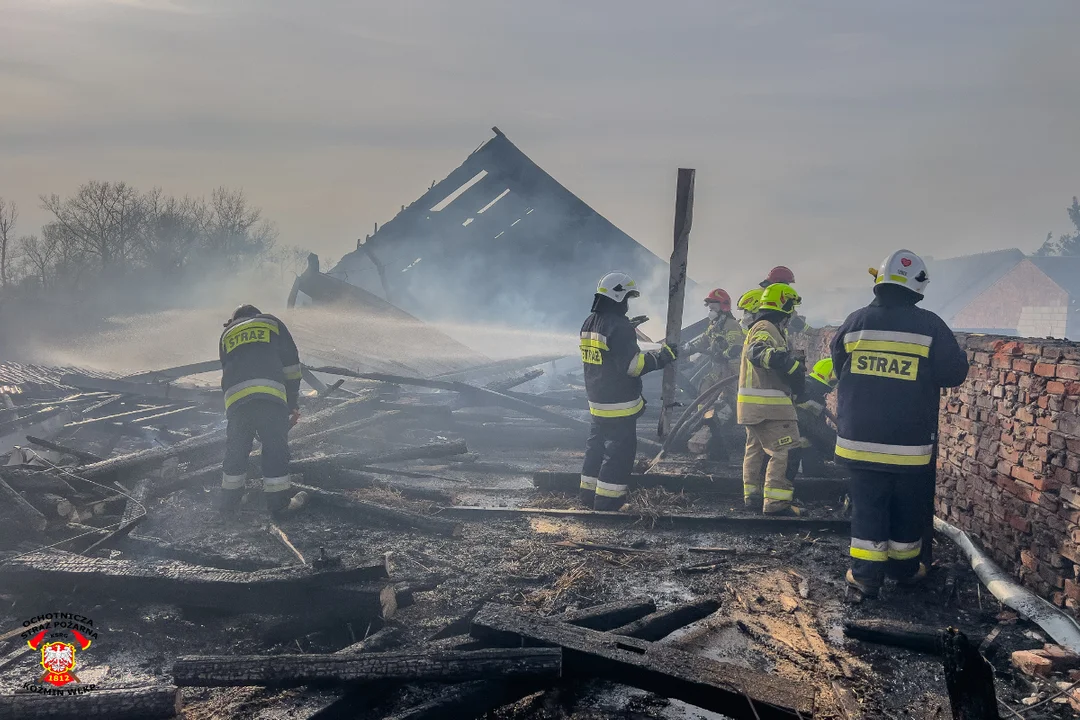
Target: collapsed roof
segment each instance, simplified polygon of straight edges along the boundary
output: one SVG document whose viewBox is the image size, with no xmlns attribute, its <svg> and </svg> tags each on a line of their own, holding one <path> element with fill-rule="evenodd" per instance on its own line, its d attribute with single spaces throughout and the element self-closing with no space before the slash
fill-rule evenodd
<svg viewBox="0 0 1080 720">
<path fill-rule="evenodd" d="M 453 172 L 342 258 L 330 274 L 377 295 L 423 319 L 506 323 L 575 331 L 589 307 L 597 281 L 606 271 L 623 270 L 634 276 L 656 312 L 662 313 L 666 299 L 668 264 L 612 224 L 540 168 L 495 127 L 495 136 L 476 150 Z M 690 280 L 686 292 L 700 292 Z"/>
</svg>

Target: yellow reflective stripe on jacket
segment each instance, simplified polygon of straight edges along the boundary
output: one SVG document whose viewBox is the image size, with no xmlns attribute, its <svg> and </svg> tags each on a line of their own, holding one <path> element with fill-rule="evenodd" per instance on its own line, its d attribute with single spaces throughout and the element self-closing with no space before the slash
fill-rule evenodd
<svg viewBox="0 0 1080 720">
<path fill-rule="evenodd" d="M 933 338 L 930 336 L 914 333 L 874 330 L 862 330 L 844 334 L 845 350 L 850 353 L 856 350 L 873 351 L 896 352 L 928 357 Z"/>
<path fill-rule="evenodd" d="M 921 554 L 922 544 L 921 539 L 910 543 L 902 543 L 889 540 L 888 547 L 888 558 L 896 560 L 907 560 L 916 558 Z"/>
<path fill-rule="evenodd" d="M 850 556 L 857 559 L 873 562 L 885 562 L 889 559 L 888 546 L 888 542 L 876 542 L 852 537 L 850 547 Z"/>
<path fill-rule="evenodd" d="M 643 398 L 640 397 L 635 400 L 622 403 L 598 403 L 590 401 L 590 412 L 593 416 L 610 418 L 633 416 L 643 408 L 645 403 Z"/>
<path fill-rule="evenodd" d="M 302 376 L 301 364 L 294 364 L 296 365 L 285 366 L 283 369 L 284 375 L 286 380 L 300 380 Z"/>
<path fill-rule="evenodd" d="M 631 377 L 639 377 L 645 369 L 645 353 L 640 352 L 631 360 L 626 373 Z"/>
<path fill-rule="evenodd" d="M 763 405 L 792 405 L 792 400 L 784 391 L 778 390 L 746 388 L 739 388 L 737 399 L 737 403 L 743 403 Z"/>
<path fill-rule="evenodd" d="M 279 399 L 287 404 L 287 397 L 284 385 L 267 379 L 255 379 L 235 384 L 224 392 L 226 409 L 239 400 L 254 394 L 265 394 Z"/>
<path fill-rule="evenodd" d="M 882 464 L 904 466 L 917 466 L 930 464 L 933 449 L 933 445 L 903 446 L 850 440 L 837 436 L 835 455 L 850 460 Z"/>
<path fill-rule="evenodd" d="M 582 337 L 580 341 L 580 348 L 592 348 L 606 351 L 610 349 L 605 342 L 595 339 Z"/>
</svg>

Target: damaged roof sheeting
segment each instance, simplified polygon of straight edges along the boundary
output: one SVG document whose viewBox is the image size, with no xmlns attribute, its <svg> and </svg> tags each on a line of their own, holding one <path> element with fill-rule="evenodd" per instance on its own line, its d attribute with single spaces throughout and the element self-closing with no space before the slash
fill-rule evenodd
<svg viewBox="0 0 1080 720">
<path fill-rule="evenodd" d="M 657 304 L 666 300 L 668 263 L 635 241 L 552 178 L 495 128 L 495 136 L 471 154 L 460 167 L 375 232 L 362 247 L 344 256 L 330 274 L 390 300 L 424 320 L 467 318 L 475 322 L 521 322 L 522 313 L 527 311 L 532 325 L 542 324 L 554 329 L 575 330 L 589 305 L 599 276 L 616 269 L 631 273 L 642 287 L 643 298 L 655 295 Z M 688 282 L 688 292 L 698 292 L 693 282 Z"/>
</svg>

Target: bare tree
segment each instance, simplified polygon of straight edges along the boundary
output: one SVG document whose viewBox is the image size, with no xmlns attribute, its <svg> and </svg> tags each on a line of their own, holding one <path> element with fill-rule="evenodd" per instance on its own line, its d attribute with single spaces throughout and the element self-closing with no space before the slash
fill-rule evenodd
<svg viewBox="0 0 1080 720">
<path fill-rule="evenodd" d="M 19 216 L 17 205 L 12 201 L 6 201 L 0 196 L 0 286 L 7 287 L 9 278 L 9 264 L 13 258 L 13 252 L 15 248 L 14 230 Z"/>
<path fill-rule="evenodd" d="M 97 258 L 101 270 L 106 272 L 126 267 L 131 261 L 133 252 L 138 247 L 145 216 L 140 196 L 134 188 L 122 182 L 116 183 L 92 181 L 81 186 L 73 197 L 61 201 L 58 195 L 42 196 L 42 207 L 52 213 L 70 241 L 86 254 Z"/>
<path fill-rule="evenodd" d="M 273 224 L 263 218 L 261 209 L 250 206 L 242 190 L 219 187 L 212 192 L 210 202 L 211 218 L 207 235 L 207 248 L 219 261 L 231 264 L 255 257 L 270 250 L 276 241 L 277 233 Z"/>
<path fill-rule="evenodd" d="M 57 233 L 47 233 L 41 238 L 35 235 L 25 236 L 19 240 L 20 249 L 34 276 L 40 281 L 42 289 L 46 289 L 49 285 L 49 277 L 52 272 L 59 254 L 59 238 Z"/>
</svg>

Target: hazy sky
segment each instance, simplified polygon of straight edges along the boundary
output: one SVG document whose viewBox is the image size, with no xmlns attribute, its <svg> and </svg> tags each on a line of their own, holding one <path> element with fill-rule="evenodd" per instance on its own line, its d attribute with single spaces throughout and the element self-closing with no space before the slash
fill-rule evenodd
<svg viewBox="0 0 1080 720">
<path fill-rule="evenodd" d="M 497 125 L 545 170 L 638 240 L 663 256 L 670 249 L 675 169 L 686 165 L 699 170 L 690 272 L 700 281 L 742 287 L 778 261 L 793 266 L 806 288 L 867 282 L 865 269 L 898 244 L 939 257 L 1009 246 L 1031 248 L 1069 225 L 1064 208 L 1080 190 L 1080 42 L 1080 3 L 1075 0 L 821 0 L 817 2 L 762 0 L 443 0 L 0 0 L 0 194 L 22 206 L 22 232 L 36 231 L 45 217 L 37 206 L 39 193 L 69 193 L 87 179 L 114 179 L 177 193 L 204 194 L 217 185 L 242 186 L 280 227 L 283 240 L 340 258 L 377 221 L 383 223 L 453 169 Z"/>
</svg>

